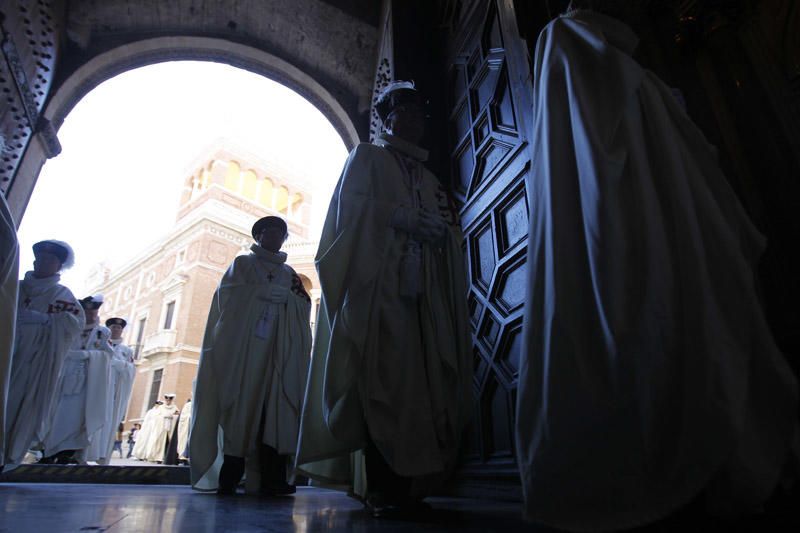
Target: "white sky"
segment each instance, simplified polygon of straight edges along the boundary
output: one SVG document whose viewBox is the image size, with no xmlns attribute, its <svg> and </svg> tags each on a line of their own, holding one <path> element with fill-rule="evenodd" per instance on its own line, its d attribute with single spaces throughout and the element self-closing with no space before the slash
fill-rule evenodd
<svg viewBox="0 0 800 533">
<path fill-rule="evenodd" d="M 114 269 L 172 229 L 187 165 L 215 140 L 225 138 L 268 161 L 274 161 L 287 169 L 309 176 L 315 184 L 311 235 L 317 239 L 334 185 L 347 155 L 343 142 L 329 122 L 315 107 L 292 90 L 259 75 L 223 64 L 184 61 L 157 64 L 126 72 L 101 84 L 76 105 L 58 132 L 63 152 L 44 166 L 20 226 L 20 274 L 32 268 L 31 244 L 50 237 L 68 242 L 75 249 L 76 265 L 62 274 L 62 281 L 80 298 L 84 296 L 84 281 L 93 266 L 104 260 Z"/>
</svg>

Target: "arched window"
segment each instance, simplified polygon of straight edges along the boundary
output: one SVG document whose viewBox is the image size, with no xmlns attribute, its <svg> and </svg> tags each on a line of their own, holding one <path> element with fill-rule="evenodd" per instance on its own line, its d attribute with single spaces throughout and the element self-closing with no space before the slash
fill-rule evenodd
<svg viewBox="0 0 800 533">
<path fill-rule="evenodd" d="M 243 183 L 242 194 L 249 199 L 256 200 L 256 192 L 257 176 L 253 170 L 247 170 L 242 173 L 242 179 Z"/>
<path fill-rule="evenodd" d="M 263 205 L 267 207 L 272 208 L 273 204 L 273 196 L 274 188 L 273 183 L 269 178 L 264 178 L 261 182 L 261 186 L 259 194 L 259 202 Z"/>
<path fill-rule="evenodd" d="M 241 176 L 240 167 L 238 163 L 234 161 L 229 161 L 224 181 L 224 187 L 231 191 L 240 192 L 241 182 Z"/>
<path fill-rule="evenodd" d="M 279 212 L 283 214 L 287 214 L 289 199 L 289 194 L 288 189 L 284 186 L 279 186 L 275 191 L 275 198 L 274 209 Z"/>
<path fill-rule="evenodd" d="M 301 212 L 301 207 L 303 203 L 304 199 L 302 193 L 293 193 L 291 201 L 291 213 L 294 218 L 300 218 Z"/>
</svg>

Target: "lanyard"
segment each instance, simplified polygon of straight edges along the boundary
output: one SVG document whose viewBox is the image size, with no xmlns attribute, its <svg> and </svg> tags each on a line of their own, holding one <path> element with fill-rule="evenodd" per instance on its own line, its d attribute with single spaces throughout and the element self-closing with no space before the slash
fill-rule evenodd
<svg viewBox="0 0 800 533">
<path fill-rule="evenodd" d="M 413 207 L 421 207 L 421 176 L 420 165 L 415 161 L 410 161 L 414 164 L 413 171 L 413 175 L 406 164 L 407 159 L 402 156 L 394 149 L 390 147 L 387 147 L 388 151 L 393 155 L 403 174 L 407 187 L 411 190 L 412 202 Z"/>
</svg>

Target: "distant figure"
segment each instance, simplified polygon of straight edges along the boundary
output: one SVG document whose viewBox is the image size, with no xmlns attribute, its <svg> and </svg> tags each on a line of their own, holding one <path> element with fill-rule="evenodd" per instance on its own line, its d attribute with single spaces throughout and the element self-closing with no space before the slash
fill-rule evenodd
<svg viewBox="0 0 800 533">
<path fill-rule="evenodd" d="M 176 425 L 178 416 L 180 412 L 174 403 L 175 393 L 168 393 L 164 395 L 164 401 L 156 406 L 151 427 L 148 431 L 147 437 L 148 441 L 146 445 L 146 460 L 150 462 L 163 463 L 168 449 L 170 440 Z"/>
<path fill-rule="evenodd" d="M 294 493 L 294 486 L 287 483 L 287 458 L 296 451 L 300 412 L 305 389 L 311 344 L 311 335 L 309 322 L 310 300 L 297 274 L 286 263 L 287 255 L 280 250 L 288 236 L 287 223 L 279 217 L 270 216 L 257 220 L 252 229 L 253 243 L 250 254 L 236 257 L 221 281 L 213 300 L 207 323 L 195 388 L 189 450 L 192 484 L 198 490 L 215 490 L 221 494 L 233 494 L 247 467 L 247 489 L 272 494 Z"/>
<path fill-rule="evenodd" d="M 0 193 L 0 316 L 5 317 L 0 324 L 0 472 L 5 461 L 6 429 L 7 419 L 6 415 L 16 323 L 18 292 L 18 264 L 19 248 L 16 233 L 16 226 L 7 205 L 4 194 Z"/>
<path fill-rule="evenodd" d="M 79 338 L 85 320 L 84 311 L 69 289 L 59 284 L 60 277 L 59 272 L 72 266 L 74 262 L 74 253 L 69 245 L 61 241 L 48 240 L 36 243 L 33 248 L 35 258 L 33 271 L 28 271 L 19 286 L 16 338 L 12 366 L 6 417 L 7 438 L 5 463 L 7 467 L 20 464 L 29 448 L 43 439 L 42 427 L 52 415 L 57 397 L 57 387 L 67 353 L 74 341 Z"/>
<path fill-rule="evenodd" d="M 133 452 L 139 431 L 141 429 L 141 425 L 139 423 L 135 423 L 128 433 L 127 441 L 128 445 L 128 450 L 126 458 L 132 458 Z"/>
<path fill-rule="evenodd" d="M 99 310 L 104 301 L 102 295 L 93 295 L 79 301 L 86 315 L 86 324 L 80 336 L 74 339 L 55 390 L 57 395 L 56 406 L 49 420 L 45 422 L 43 443 L 44 453 L 41 463 L 76 464 L 105 459 L 104 454 L 111 451 L 100 444 L 111 405 L 109 383 L 113 353 L 109 343 L 110 331 L 99 323 Z"/>
<path fill-rule="evenodd" d="M 639 39 L 622 21 L 581 9 L 553 20 L 538 37 L 534 73 L 534 126 L 526 303 L 516 419 L 517 450 L 527 518 L 559 530 L 604 531 L 631 528 L 659 519 L 700 496 L 715 512 L 738 513 L 757 510 L 779 485 L 792 442 L 798 443 L 796 379 L 774 342 L 760 307 L 755 272 L 764 244 L 720 169 L 716 152 L 662 81 L 639 65 L 632 55 Z"/>
<path fill-rule="evenodd" d="M 191 416 L 192 408 L 191 399 L 188 399 L 181 410 L 174 428 L 166 456 L 165 464 L 176 465 L 188 463 L 188 436 L 191 420 Z"/>
<path fill-rule="evenodd" d="M 348 486 L 363 498 L 376 517 L 416 510 L 436 479 L 443 479 L 454 469 L 473 405 L 471 389 L 473 357 L 466 298 L 467 291 L 460 224 L 449 193 L 423 164 L 428 152 L 418 145 L 425 131 L 425 115 L 420 95 L 410 82 L 394 82 L 383 92 L 376 107 L 386 130 L 374 144 L 360 143 L 350 154 L 330 204 L 316 259 L 324 303 L 319 319 L 296 464 L 314 478 Z M 368 491 L 364 492 L 360 454 L 351 459 L 350 452 L 363 449 Z"/>
<path fill-rule="evenodd" d="M 112 450 L 109 454 L 109 459 L 110 459 L 114 451 L 118 451 L 120 458 L 123 458 L 122 443 L 123 434 L 124 428 L 124 424 L 120 423 L 115 434 Z"/>
<path fill-rule="evenodd" d="M 106 424 L 104 426 L 103 438 L 108 451 L 105 456 L 110 459 L 114 433 L 111 429 L 117 424 L 121 423 L 126 413 L 131 393 L 135 372 L 133 350 L 123 343 L 121 336 L 127 323 L 123 318 L 113 317 L 106 320 L 105 324 L 111 333 L 109 342 L 114 354 L 111 361 L 111 368 L 109 384 L 111 403 Z"/>
<path fill-rule="evenodd" d="M 184 464 L 188 462 L 189 458 L 189 432 L 191 425 L 193 407 L 190 399 L 189 398 L 181 410 L 178 426 L 177 444 L 178 462 Z"/>
</svg>

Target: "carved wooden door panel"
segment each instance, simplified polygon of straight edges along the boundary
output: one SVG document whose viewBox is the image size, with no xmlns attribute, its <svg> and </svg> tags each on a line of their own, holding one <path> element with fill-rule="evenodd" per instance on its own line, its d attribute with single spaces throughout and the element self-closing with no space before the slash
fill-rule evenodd
<svg viewBox="0 0 800 533">
<path fill-rule="evenodd" d="M 483 471 L 496 480 L 504 473 L 516 477 L 514 442 L 515 399 L 520 356 L 523 305 L 526 280 L 526 252 L 528 229 L 528 182 L 531 168 L 529 130 L 532 115 L 528 64 L 524 44 L 518 36 L 511 1 L 494 0 L 480 3 L 461 25 L 452 42 L 448 94 L 452 180 L 456 196 L 460 203 L 465 240 L 465 254 L 470 287 L 468 299 L 474 343 L 474 374 L 475 414 L 465 471 Z"/>
</svg>

